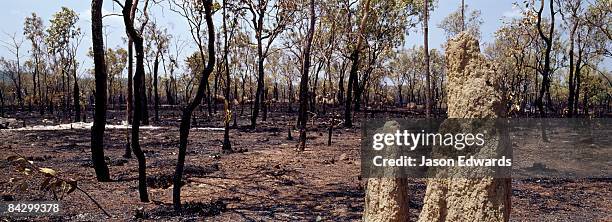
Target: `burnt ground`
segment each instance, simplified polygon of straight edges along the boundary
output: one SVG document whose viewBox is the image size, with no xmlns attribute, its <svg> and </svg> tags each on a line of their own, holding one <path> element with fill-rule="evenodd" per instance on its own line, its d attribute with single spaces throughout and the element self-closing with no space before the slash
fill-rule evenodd
<svg viewBox="0 0 612 222">
<path fill-rule="evenodd" d="M 137 180 L 137 160 L 123 158 L 126 129 L 110 129 L 106 131 L 105 150 L 113 182 L 97 183 L 91 166 L 89 148 L 90 130 L 73 129 L 54 131 L 22 131 L 0 130 L 1 171 L 0 176 L 1 201 L 52 200 L 52 195 L 37 189 L 41 177 L 30 180 L 30 189 L 26 192 L 18 192 L 9 179 L 20 176 L 5 158 L 13 152 L 26 156 L 40 166 L 56 169 L 64 176 L 78 180 L 79 186 L 90 193 L 113 217 L 114 221 L 136 220 L 207 221 L 360 221 L 364 202 L 364 184 L 360 177 L 359 155 L 360 133 L 359 128 L 334 130 L 332 146 L 327 146 L 326 118 L 315 118 L 315 124 L 320 124 L 320 128 L 310 126 L 306 152 L 295 152 L 296 141 L 287 139 L 288 126 L 294 124 L 293 113 L 274 113 L 254 131 L 243 126 L 248 123 L 248 116 L 239 116 L 238 127 L 231 130 L 231 140 L 234 149 L 242 149 L 243 152 L 225 155 L 220 153 L 223 131 L 192 129 L 187 154 L 182 198 L 185 211 L 180 215 L 173 212 L 171 203 L 172 181 L 178 146 L 178 112 L 164 111 L 162 117 L 163 121 L 154 125 L 168 128 L 141 130 L 141 144 L 147 159 L 147 180 L 151 203 L 142 203 L 138 201 Z M 586 180 L 532 179 L 512 181 L 512 221 L 612 221 L 612 179 Z M 61 221 L 65 220 L 96 221 L 108 219 L 81 192 L 74 192 L 62 200 L 60 215 L 29 217 L 0 217 L 4 220 L 18 220 Z M 410 195 L 411 218 L 416 219 L 420 211 L 426 186 L 424 180 L 411 180 Z M 59 124 L 52 114 L 44 117 L 24 115 L 12 116 L 25 121 L 27 125 L 41 125 L 44 118 L 55 121 L 43 124 Z M 197 127 L 221 127 L 220 121 L 208 121 L 202 117 L 197 120 Z M 122 112 L 118 111 L 109 113 L 109 124 L 120 124 Z M 293 130 L 293 137 L 299 133 Z"/>
</svg>

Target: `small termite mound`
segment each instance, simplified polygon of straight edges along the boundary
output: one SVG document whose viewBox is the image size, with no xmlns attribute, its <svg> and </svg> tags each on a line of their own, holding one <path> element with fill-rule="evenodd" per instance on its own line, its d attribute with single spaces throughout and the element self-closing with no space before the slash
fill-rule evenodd
<svg viewBox="0 0 612 222">
<path fill-rule="evenodd" d="M 400 172 L 396 172 L 397 168 L 387 168 L 384 173 L 387 177 L 379 178 L 369 178 L 367 181 L 365 199 L 365 205 L 363 217 L 363 221 L 372 222 L 401 222 L 409 220 L 408 191 L 408 183 L 406 178 L 398 178 Z M 378 132 L 390 133 L 394 132 L 400 128 L 399 123 L 395 121 L 388 121 Z M 394 146 L 391 146 L 386 149 L 389 155 L 399 155 L 398 147 Z"/>
</svg>

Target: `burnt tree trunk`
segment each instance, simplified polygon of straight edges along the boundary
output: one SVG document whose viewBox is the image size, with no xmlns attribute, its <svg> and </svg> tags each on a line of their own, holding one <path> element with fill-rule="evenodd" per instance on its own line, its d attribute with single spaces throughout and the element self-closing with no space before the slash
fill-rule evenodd
<svg viewBox="0 0 612 222">
<path fill-rule="evenodd" d="M 126 112 L 128 124 L 132 124 L 133 120 L 132 121 L 133 113 L 133 80 L 132 82 L 133 76 L 133 41 L 130 39 L 128 39 L 128 61 L 127 92 L 127 108 Z"/>
<path fill-rule="evenodd" d="M 578 46 L 579 44 L 578 51 L 578 57 L 575 69 L 576 69 L 574 79 L 575 77 L 575 88 L 574 103 L 573 107 L 574 109 L 573 113 L 577 115 L 578 115 L 578 111 L 579 99 L 581 83 L 581 73 L 582 65 L 583 53 L 583 49 L 581 43 L 581 37 L 580 32 L 577 39 Z"/>
<path fill-rule="evenodd" d="M 141 120 L 143 125 L 149 125 L 148 101 L 149 98 L 148 98 L 146 90 L 146 80 L 144 68 L 143 66 L 143 72 L 141 78 L 141 82 L 139 92 L 137 88 L 137 91 L 141 97 L 141 101 L 140 105 L 141 105 L 140 111 L 142 112 L 141 116 Z M 137 46 L 135 46 L 136 50 L 136 54 L 137 60 L 138 60 L 138 52 Z M 138 61 L 137 62 L 136 72 L 137 72 L 138 70 Z M 135 74 L 134 78 L 136 77 L 137 73 L 136 73 Z M 136 84 L 134 81 L 134 86 L 136 86 Z M 136 40 L 135 43 L 136 45 Z M 144 45 L 143 48 L 144 50 Z"/>
<path fill-rule="evenodd" d="M 104 152 L 104 136 L 106 113 L 106 103 L 107 99 L 106 90 L 107 79 L 106 66 L 104 54 L 104 48 L 102 26 L 102 10 L 103 0 L 92 0 L 92 50 L 94 55 L 95 75 L 95 88 L 96 86 L 94 119 L 91 134 L 91 143 L 92 161 L 96 175 L 98 181 L 110 181 L 109 171 L 105 161 Z"/>
<path fill-rule="evenodd" d="M 159 62 L 159 56 L 158 54 L 155 58 L 154 62 L 153 79 L 154 99 L 154 110 L 155 114 L 154 118 L 155 122 L 158 122 L 159 120 L 159 107 L 160 103 L 158 87 L 158 80 Z"/>
<path fill-rule="evenodd" d="M 138 162 L 138 170 L 139 174 L 138 179 L 138 185 L 140 200 L 144 203 L 149 201 L 147 190 L 146 177 L 146 162 L 144 154 L 140 148 L 139 137 L 139 129 L 143 113 L 143 101 L 146 105 L 146 97 L 142 97 L 145 94 L 143 85 L 144 75 L 144 54 L 143 39 L 140 33 L 137 32 L 134 27 L 133 21 L 130 17 L 130 12 L 133 5 L 132 0 L 126 0 L 122 11 L 125 27 L 130 39 L 132 39 L 136 50 L 136 68 L 134 77 L 134 89 L 136 89 L 135 103 L 132 129 L 131 134 L 132 148 Z"/>
<path fill-rule="evenodd" d="M 365 27 L 367 19 L 369 12 L 370 0 L 366 0 L 362 18 L 360 22 L 358 37 L 358 41 L 350 56 L 350 59 L 352 63 L 351 68 L 349 73 L 349 77 L 346 96 L 345 107 L 344 120 L 345 118 L 344 127 L 352 127 L 351 104 L 353 99 L 352 94 L 353 86 L 357 80 L 357 74 L 360 60 L 359 59 L 360 52 L 363 42 L 363 38 L 361 34 L 364 32 Z"/>
<path fill-rule="evenodd" d="M 262 38 L 263 33 L 263 14 L 265 13 L 261 13 L 257 20 L 253 19 L 254 20 L 254 24 L 258 24 L 256 28 L 257 50 L 258 55 L 257 68 L 257 84 L 252 113 L 251 120 L 251 127 L 255 129 L 257 119 L 259 112 L 260 106 L 266 101 L 262 101 L 265 82 L 264 75 L 264 58 Z M 265 12 L 265 9 L 260 10 Z"/>
<path fill-rule="evenodd" d="M 223 8 L 223 19 L 224 41 L 224 48 L 223 59 L 225 75 L 226 81 L 225 79 L 224 98 L 225 117 L 224 122 L 224 137 L 223 142 L 222 149 L 224 153 L 231 153 L 232 151 L 230 139 L 230 123 L 232 116 L 232 101 L 230 97 L 231 85 L 231 81 L 228 56 L 229 52 L 229 39 L 227 27 L 227 21 L 226 7 Z M 225 6 L 226 4 L 225 0 L 224 0 L 223 5 Z M 234 119 L 234 125 L 236 125 L 235 117 Z"/>
<path fill-rule="evenodd" d="M 0 89 L 0 117 L 4 117 L 5 113 L 5 104 L 4 100 L 3 91 L 4 90 Z"/>
<path fill-rule="evenodd" d="M 308 76 L 311 63 L 311 50 L 312 42 L 314 35 L 315 24 L 316 20 L 315 13 L 315 5 L 314 0 L 310 0 L 310 22 L 307 37 L 304 43 L 304 51 L 302 67 L 302 74 L 300 84 L 300 93 L 299 97 L 300 103 L 299 109 L 298 122 L 300 129 L 300 133 L 298 145 L 298 151 L 305 151 L 306 135 L 308 115 L 308 81 L 309 77 Z"/>
<path fill-rule="evenodd" d="M 345 103 L 344 102 L 344 95 L 345 91 L 344 86 L 344 69 L 342 69 L 339 74 L 338 88 L 337 99 L 339 104 Z"/>
<path fill-rule="evenodd" d="M 73 58 L 73 76 L 74 80 L 73 89 L 73 95 L 75 114 L 74 113 L 75 121 L 76 122 L 80 122 L 81 120 L 81 111 L 80 96 L 80 92 L 77 75 L 77 69 L 76 58 Z"/>
<path fill-rule="evenodd" d="M 181 211 L 181 206 L 180 195 L 181 183 L 189 134 L 192 114 L 193 112 L 200 104 L 205 92 L 205 87 L 209 77 L 213 70 L 215 62 L 215 39 L 214 26 L 212 16 L 212 0 L 204 0 L 204 11 L 208 34 L 208 62 L 205 68 L 202 72 L 202 74 L 196 94 L 195 98 L 188 106 L 184 108 L 180 125 L 179 148 L 178 158 L 175 173 L 173 180 L 174 187 L 173 188 L 173 203 L 175 211 Z"/>
<path fill-rule="evenodd" d="M 553 44 L 553 40 L 555 21 L 555 16 L 553 0 L 549 0 L 549 5 L 551 16 L 551 22 L 549 31 L 548 36 L 545 36 L 542 30 L 542 16 L 545 4 L 545 0 L 542 0 L 540 8 L 537 15 L 537 27 L 539 35 L 543 39 L 546 44 L 545 56 L 544 61 L 544 68 L 542 72 L 542 84 L 540 89 L 539 94 L 536 100 L 536 104 L 538 108 L 541 115 L 544 116 L 546 115 L 546 111 L 544 109 L 544 104 L 543 100 L 546 95 L 547 104 L 548 108 L 552 110 L 552 102 L 550 92 L 550 75 L 551 70 L 550 66 L 551 60 L 551 55 Z"/>
<path fill-rule="evenodd" d="M 575 80 L 574 75 L 577 69 L 576 67 L 575 69 L 574 58 L 574 37 L 578 26 L 577 22 L 575 22 L 570 33 L 569 40 L 570 42 L 568 55 L 569 59 L 569 69 L 568 86 L 569 90 L 568 97 L 568 104 L 567 117 L 571 118 L 572 116 L 573 118 L 575 91 Z"/>
<path fill-rule="evenodd" d="M 425 91 L 426 89 L 425 98 L 426 117 L 431 117 L 432 113 L 432 96 L 431 89 L 430 66 L 430 61 L 428 45 L 428 22 L 429 16 L 428 18 L 429 11 L 428 2 L 427 0 L 423 2 L 425 6 L 424 9 L 424 22 L 423 26 L 424 32 L 424 54 L 425 70 L 426 84 Z"/>
<path fill-rule="evenodd" d="M 38 108 L 40 109 L 38 92 L 37 91 L 37 85 L 40 84 L 40 83 L 36 81 L 39 74 L 38 75 L 39 65 L 38 56 L 36 55 L 37 51 L 38 50 L 33 50 L 35 55 L 34 56 L 34 67 L 35 65 L 32 75 L 33 91 L 33 95 L 34 105 Z"/>
<path fill-rule="evenodd" d="M 133 41 L 128 37 L 128 65 L 127 88 L 127 93 L 126 118 L 128 127 L 133 123 L 133 80 L 132 82 L 133 76 Z M 130 136 L 130 130 L 126 128 L 126 139 L 125 152 L 123 156 L 126 158 L 131 158 L 132 156 Z"/>
</svg>

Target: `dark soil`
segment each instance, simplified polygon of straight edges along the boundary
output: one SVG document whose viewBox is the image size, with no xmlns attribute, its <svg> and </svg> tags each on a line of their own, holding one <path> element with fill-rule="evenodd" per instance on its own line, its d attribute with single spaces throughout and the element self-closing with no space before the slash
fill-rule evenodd
<svg viewBox="0 0 612 222">
<path fill-rule="evenodd" d="M 97 183 L 90 161 L 90 130 L 75 129 L 54 131 L 22 131 L 0 130 L 1 169 L 0 176 L 1 201 L 53 200 L 52 194 L 37 189 L 40 178 L 31 180 L 29 192 L 17 192 L 9 179 L 20 176 L 5 158 L 13 152 L 25 156 L 40 166 L 56 169 L 61 175 L 77 180 L 80 187 L 88 192 L 113 216 L 110 220 L 119 221 L 133 220 L 208 221 L 360 221 L 364 199 L 364 182 L 361 178 L 359 160 L 360 128 L 334 130 L 332 146 L 327 146 L 327 125 L 329 118 L 317 117 L 314 128 L 309 120 L 309 130 L 306 152 L 295 152 L 296 140 L 287 140 L 288 127 L 296 122 L 292 113 L 273 113 L 255 129 L 247 128 L 248 116 L 239 117 L 238 128 L 231 130 L 232 148 L 243 152 L 221 154 L 223 131 L 191 130 L 182 189 L 183 211 L 180 215 L 172 209 L 172 182 L 178 146 L 178 112 L 164 111 L 162 116 L 163 122 L 153 124 L 167 128 L 141 130 L 141 144 L 147 159 L 147 181 L 151 203 L 139 203 L 137 185 L 137 160 L 123 158 L 127 130 L 112 129 L 106 130 L 105 151 L 113 182 Z M 608 179 L 592 180 L 568 180 L 534 179 L 532 180 L 513 180 L 511 221 L 612 221 L 612 181 Z M 80 192 L 74 192 L 62 200 L 61 215 L 21 218 L 0 216 L 7 220 L 61 221 L 66 220 L 91 221 L 108 220 L 100 210 Z M 409 205 L 412 218 L 416 220 L 420 211 L 425 190 L 425 180 L 411 180 Z M 196 127 L 218 127 L 222 125 L 218 120 L 221 113 L 210 122 L 200 112 Z M 27 125 L 43 125 L 41 116 L 25 115 L 11 116 L 25 121 Z M 109 124 L 120 124 L 122 111 L 109 113 Z M 292 131 L 294 137 L 298 135 L 298 131 Z"/>
</svg>

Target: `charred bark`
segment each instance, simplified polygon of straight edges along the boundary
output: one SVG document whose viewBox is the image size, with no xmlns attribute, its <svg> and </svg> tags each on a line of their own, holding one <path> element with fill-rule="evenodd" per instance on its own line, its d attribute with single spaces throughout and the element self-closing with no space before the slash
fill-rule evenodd
<svg viewBox="0 0 612 222">
<path fill-rule="evenodd" d="M 308 115 L 308 81 L 309 77 L 308 76 L 311 63 L 311 50 L 312 42 L 314 35 L 315 24 L 316 20 L 315 11 L 315 5 L 314 0 L 310 0 L 310 22 L 307 37 L 304 43 L 302 70 L 302 74 L 300 84 L 300 94 L 299 98 L 300 102 L 299 111 L 298 122 L 300 129 L 300 133 L 298 147 L 298 151 L 305 151 L 306 135 Z"/>
<path fill-rule="evenodd" d="M 106 103 L 107 99 L 106 90 L 107 79 L 106 66 L 104 54 L 104 47 L 102 29 L 102 10 L 103 0 L 92 0 L 92 40 L 93 44 L 92 48 L 94 56 L 95 74 L 95 88 L 96 86 L 94 119 L 91 134 L 91 143 L 92 161 L 96 175 L 98 181 L 110 181 L 109 171 L 105 161 L 104 152 L 104 136 L 106 113 Z"/>
<path fill-rule="evenodd" d="M 363 42 L 363 38 L 361 34 L 364 32 L 365 27 L 369 11 L 370 0 L 366 0 L 364 9 L 363 16 L 360 22 L 359 33 L 358 41 L 350 56 L 350 59 L 352 63 L 349 75 L 348 85 L 347 88 L 344 118 L 345 119 L 344 126 L 347 127 L 352 127 L 351 105 L 353 98 L 352 90 L 353 86 L 357 80 L 357 74 L 359 66 L 360 60 L 359 58 L 361 49 Z"/>
<path fill-rule="evenodd" d="M 158 87 L 158 81 L 159 61 L 159 56 L 160 55 L 156 56 L 154 63 L 153 79 L 154 99 L 154 110 L 155 114 L 154 118 L 155 122 L 158 122 L 159 120 L 159 107 L 160 103 Z"/>
<path fill-rule="evenodd" d="M 144 154 L 140 148 L 139 137 L 139 129 L 143 112 L 143 101 L 146 105 L 146 97 L 141 96 L 145 94 L 143 85 L 144 75 L 144 54 L 143 39 L 140 33 L 138 33 L 134 27 L 133 21 L 130 17 L 131 13 L 131 9 L 133 5 L 132 0 L 126 0 L 122 12 L 125 27 L 130 39 L 132 39 L 136 50 L 136 69 L 134 75 L 134 88 L 137 96 L 135 98 L 133 122 L 131 134 L 132 148 L 138 162 L 138 170 L 139 174 L 138 179 L 138 185 L 140 200 L 144 203 L 149 201 L 147 190 L 146 177 L 146 162 Z"/>
<path fill-rule="evenodd" d="M 213 70 L 215 62 L 215 39 L 214 26 L 212 16 L 212 0 L 204 0 L 204 11 L 208 34 L 208 62 L 202 72 L 202 74 L 196 94 L 195 98 L 190 102 L 188 106 L 183 109 L 183 112 L 180 126 L 179 147 L 178 159 L 173 180 L 174 187 L 173 188 L 173 203 L 175 211 L 181 211 L 181 206 L 180 195 L 181 183 L 183 172 L 188 139 L 193 111 L 200 105 L 201 101 L 204 96 L 206 83 Z"/>
</svg>

